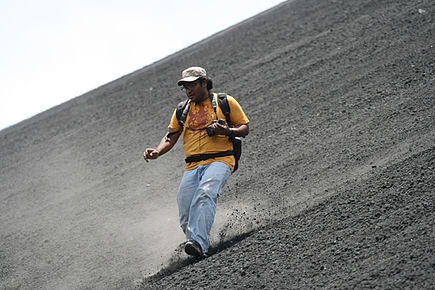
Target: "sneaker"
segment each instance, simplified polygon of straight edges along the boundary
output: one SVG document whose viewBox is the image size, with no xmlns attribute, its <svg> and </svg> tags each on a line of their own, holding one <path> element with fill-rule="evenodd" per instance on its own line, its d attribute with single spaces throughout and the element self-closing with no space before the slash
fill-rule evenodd
<svg viewBox="0 0 435 290">
<path fill-rule="evenodd" d="M 202 250 L 202 249 L 199 243 L 195 241 L 191 240 L 190 240 L 185 243 L 185 252 L 189 255 L 197 257 L 202 257 L 204 256 Z"/>
</svg>

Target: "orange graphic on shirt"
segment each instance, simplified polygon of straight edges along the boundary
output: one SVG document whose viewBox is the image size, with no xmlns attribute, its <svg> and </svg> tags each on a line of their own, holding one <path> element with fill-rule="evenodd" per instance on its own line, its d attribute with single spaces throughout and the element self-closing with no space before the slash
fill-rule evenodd
<svg viewBox="0 0 435 290">
<path fill-rule="evenodd" d="M 186 124 L 187 127 L 193 129 L 201 129 L 206 127 L 211 124 L 214 119 L 215 119 L 214 115 L 214 111 L 211 105 L 212 104 L 203 104 L 208 102 L 203 102 L 203 103 L 196 105 L 192 105 L 189 110 L 188 117 Z"/>
</svg>

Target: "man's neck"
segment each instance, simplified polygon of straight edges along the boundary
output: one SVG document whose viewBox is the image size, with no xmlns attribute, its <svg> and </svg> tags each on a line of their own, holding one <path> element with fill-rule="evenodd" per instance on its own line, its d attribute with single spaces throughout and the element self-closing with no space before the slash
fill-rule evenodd
<svg viewBox="0 0 435 290">
<path fill-rule="evenodd" d="M 207 99 L 209 98 L 210 94 L 207 90 L 207 93 L 204 93 L 204 94 L 201 99 L 195 102 L 196 104 L 200 104 L 201 103 Z"/>
</svg>

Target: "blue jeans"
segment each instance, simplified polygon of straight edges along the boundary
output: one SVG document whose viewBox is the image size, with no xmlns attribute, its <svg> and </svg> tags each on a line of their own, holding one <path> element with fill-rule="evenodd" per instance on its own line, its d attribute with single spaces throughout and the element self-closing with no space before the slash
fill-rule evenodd
<svg viewBox="0 0 435 290">
<path fill-rule="evenodd" d="M 202 246 L 203 253 L 207 253 L 210 245 L 209 235 L 215 216 L 218 197 L 221 195 L 222 189 L 231 174 L 231 170 L 229 166 L 222 162 L 214 162 L 208 165 L 203 165 L 191 170 L 185 171 L 177 194 L 177 200 L 179 211 L 179 218 L 181 227 L 186 236 L 187 240 L 193 240 L 198 242 Z"/>
</svg>

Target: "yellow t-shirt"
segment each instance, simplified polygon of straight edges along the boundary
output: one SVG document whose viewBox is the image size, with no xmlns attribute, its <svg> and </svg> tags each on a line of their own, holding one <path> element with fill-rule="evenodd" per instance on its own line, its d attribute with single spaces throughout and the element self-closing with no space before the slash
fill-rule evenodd
<svg viewBox="0 0 435 290">
<path fill-rule="evenodd" d="M 217 116 L 216 115 L 209 98 L 198 104 L 192 102 L 183 128 L 183 149 L 186 157 L 201 154 L 211 154 L 220 152 L 229 151 L 233 149 L 232 143 L 227 136 L 222 135 L 208 136 L 205 128 L 211 124 L 215 119 L 227 120 L 219 107 L 217 99 L 217 94 L 213 93 L 213 97 L 215 98 L 217 106 L 216 110 Z M 231 125 L 234 127 L 250 123 L 238 102 L 232 96 L 226 95 L 230 109 L 230 115 Z M 218 157 L 213 159 L 209 159 L 197 162 L 186 163 L 185 170 L 191 170 L 201 165 L 206 165 L 218 161 L 225 162 L 233 171 L 235 164 L 234 156 L 230 156 Z M 179 131 L 182 129 L 176 117 L 176 109 L 175 109 L 168 127 L 172 132 Z"/>
</svg>

